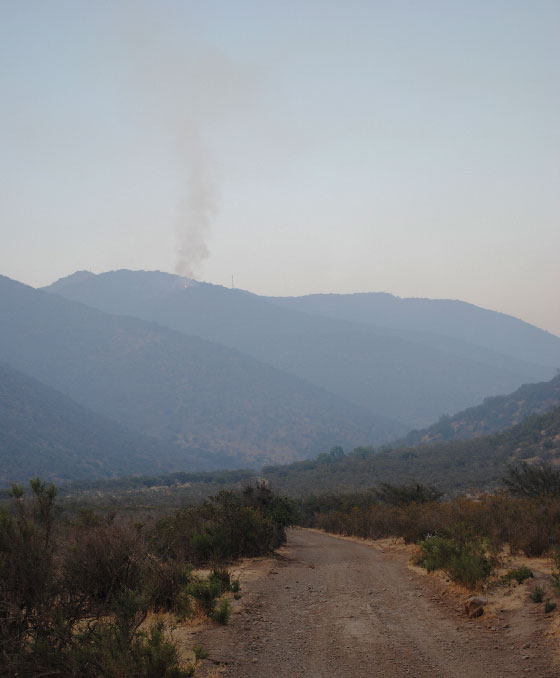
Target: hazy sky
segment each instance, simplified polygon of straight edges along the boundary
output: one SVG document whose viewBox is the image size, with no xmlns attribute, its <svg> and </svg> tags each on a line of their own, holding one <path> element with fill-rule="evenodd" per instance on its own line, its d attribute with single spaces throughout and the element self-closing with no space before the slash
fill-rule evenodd
<svg viewBox="0 0 560 678">
<path fill-rule="evenodd" d="M 560 95 L 560 1 L 520 0 L 330 1 L 94 0 L 0 0 L 0 273 L 38 287 L 81 268 L 98 272 L 117 268 L 177 270 L 216 284 L 235 285 L 261 294 L 295 295 L 313 292 L 385 291 L 404 296 L 458 298 L 518 316 L 560 335 Z"/>
</svg>

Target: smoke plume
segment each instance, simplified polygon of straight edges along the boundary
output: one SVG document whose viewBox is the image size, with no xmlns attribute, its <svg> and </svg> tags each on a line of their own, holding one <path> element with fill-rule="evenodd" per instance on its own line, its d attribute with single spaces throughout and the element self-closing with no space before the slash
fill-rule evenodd
<svg viewBox="0 0 560 678">
<path fill-rule="evenodd" d="M 159 11 L 156 2 L 134 0 L 125 4 L 127 10 L 120 27 L 126 34 L 125 59 L 130 67 L 132 91 L 140 96 L 141 105 L 137 111 L 150 137 L 156 134 L 157 143 L 168 157 L 167 165 L 176 175 L 177 196 L 174 229 L 176 241 L 176 256 L 175 271 L 182 276 L 195 277 L 201 264 L 210 254 L 208 242 L 213 224 L 219 211 L 220 188 L 218 167 L 220 126 L 228 123 L 227 118 L 242 108 L 254 92 L 254 83 L 243 70 L 232 64 L 225 54 L 206 43 L 189 26 L 187 14 L 174 15 L 168 4 L 165 13 Z"/>
<path fill-rule="evenodd" d="M 218 213 L 218 188 L 209 166 L 208 153 L 202 149 L 196 150 L 191 147 L 190 160 L 185 172 L 185 193 L 178 212 L 175 230 L 177 245 L 177 256 L 175 270 L 177 274 L 191 278 L 195 277 L 202 261 L 208 257 L 210 253 L 207 241 L 213 221 Z"/>
</svg>

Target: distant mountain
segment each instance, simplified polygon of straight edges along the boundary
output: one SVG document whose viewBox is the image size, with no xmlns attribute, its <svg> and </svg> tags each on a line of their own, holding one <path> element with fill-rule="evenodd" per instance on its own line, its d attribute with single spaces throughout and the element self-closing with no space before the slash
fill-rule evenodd
<svg viewBox="0 0 560 678">
<path fill-rule="evenodd" d="M 498 434 L 461 441 L 448 441 L 414 448 L 377 450 L 359 448 L 342 458 L 332 458 L 326 453 L 316 459 L 280 466 L 264 468 L 261 473 L 277 491 L 299 497 L 314 493 L 335 492 L 352 492 L 373 487 L 383 482 L 398 484 L 417 482 L 431 484 L 447 492 L 490 491 L 502 487 L 502 480 L 509 466 L 524 462 L 560 466 L 560 406 L 542 416 L 533 415 L 522 422 Z"/>
<path fill-rule="evenodd" d="M 108 418 L 94 413 L 59 392 L 20 372 L 0 363 L 0 486 L 12 482 L 26 482 L 32 477 L 38 476 L 45 480 L 60 482 L 81 478 L 100 479 L 132 474 L 153 472 L 155 468 L 168 471 L 178 466 L 171 450 L 155 440 L 129 430 Z M 201 461 L 194 456 L 190 464 L 200 467 Z"/>
<path fill-rule="evenodd" d="M 241 351 L 246 355 L 308 381 L 378 416 L 397 421 L 405 430 L 430 424 L 444 412 L 454 412 L 475 404 L 486 396 L 509 392 L 527 382 L 550 378 L 555 370 L 536 353 L 522 359 L 455 337 L 383 325 L 383 316 L 377 325 L 367 316 L 342 318 L 329 317 L 321 309 L 305 308 L 296 300 L 268 299 L 242 291 L 204 284 L 165 273 L 121 270 L 97 275 L 80 273 L 61 280 L 44 289 L 110 313 L 139 317 L 188 334 L 196 335 Z M 354 294 L 340 299 L 352 308 Z M 510 318 L 514 330 L 527 324 Z M 545 333 L 532 327 L 538 337 Z M 551 338 L 557 342 L 560 357 L 560 338 Z M 478 309 L 483 316 L 492 313 Z"/>
<path fill-rule="evenodd" d="M 302 380 L 260 363 L 229 348 L 134 318 L 110 315 L 56 295 L 39 291 L 0 276 L 0 316 L 3 322 L 0 337 L 0 360 L 38 379 L 98 413 L 111 417 L 125 427 L 154 437 L 184 454 L 184 471 L 192 467 L 192 451 L 207 455 L 207 468 L 257 465 L 271 461 L 290 460 L 309 457 L 335 442 L 352 445 L 393 438 L 402 433 L 402 429 Z"/>
<path fill-rule="evenodd" d="M 522 361 L 560 368 L 560 338 L 548 332 L 509 315 L 489 310 L 458 300 L 414 298 L 402 298 L 386 293 L 361 293 L 357 294 L 318 294 L 299 297 L 286 297 L 268 298 L 273 302 L 290 309 L 318 314 L 334 319 L 357 322 L 375 327 L 380 326 L 393 329 L 416 332 L 419 339 L 423 332 L 427 334 L 426 340 L 430 342 L 430 335 L 437 335 L 470 343 Z"/>
<path fill-rule="evenodd" d="M 435 424 L 427 428 L 410 432 L 402 442 L 404 446 L 423 445 L 441 441 L 466 439 L 501 431 L 521 422 L 530 415 L 545 413 L 560 405 L 560 373 L 548 382 L 524 385 L 512 394 L 486 398 L 481 405 L 473 407 L 452 416 L 444 416 Z"/>
<path fill-rule="evenodd" d="M 366 490 L 382 483 L 405 484 L 416 482 L 431 484 L 448 493 L 494 491 L 504 486 L 502 480 L 509 467 L 523 462 L 539 464 L 546 463 L 560 468 L 560 406 L 543 415 L 529 417 L 521 423 L 496 435 L 461 441 L 448 441 L 415 448 L 401 449 L 359 447 L 345 454 L 336 448 L 315 458 L 286 465 L 268 466 L 260 470 L 259 477 L 267 479 L 275 491 L 300 499 L 314 494 L 335 493 L 353 493 Z M 87 501 L 99 501 L 99 495 L 112 504 L 120 502 L 134 492 L 135 501 L 170 507 L 183 505 L 187 501 L 199 500 L 222 489 L 238 489 L 255 478 L 254 471 L 222 471 L 196 474 L 173 473 L 150 478 L 144 477 L 114 479 L 87 483 L 74 483 L 67 488 L 69 492 L 88 490 Z M 157 493 L 148 489 L 156 487 Z"/>
</svg>

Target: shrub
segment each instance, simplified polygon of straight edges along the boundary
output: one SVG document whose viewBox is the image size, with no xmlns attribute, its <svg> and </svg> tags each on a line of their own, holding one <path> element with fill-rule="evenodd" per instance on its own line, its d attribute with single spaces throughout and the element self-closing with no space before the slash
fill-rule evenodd
<svg viewBox="0 0 560 678">
<path fill-rule="evenodd" d="M 196 662 L 206 659 L 209 657 L 209 652 L 200 644 L 196 644 L 193 648 L 194 657 Z"/>
<path fill-rule="evenodd" d="M 240 590 L 240 583 L 239 579 L 236 579 L 231 582 L 230 589 L 230 591 L 234 593 L 234 594 L 239 592 Z"/>
<path fill-rule="evenodd" d="M 560 548 L 557 547 L 555 550 L 553 555 L 554 557 L 555 568 L 553 570 L 551 574 L 551 582 L 554 589 L 557 594 L 560 595 Z"/>
<path fill-rule="evenodd" d="M 444 570 L 454 581 L 472 589 L 476 588 L 480 583 L 486 580 L 492 571 L 492 562 L 486 555 L 487 546 L 479 540 L 473 540 L 462 542 L 456 540 L 436 536 L 425 540 L 421 545 L 422 555 L 419 563 L 429 571 L 440 569 Z"/>
<path fill-rule="evenodd" d="M 228 600 L 225 599 L 220 602 L 220 604 L 214 612 L 212 616 L 213 621 L 225 625 L 228 623 L 231 615 L 231 608 L 230 604 Z"/>
<path fill-rule="evenodd" d="M 421 557 L 419 564 L 430 572 L 439 569 L 445 569 L 452 558 L 458 556 L 458 550 L 456 546 L 451 540 L 436 536 L 427 539 L 420 544 L 421 550 Z"/>
<path fill-rule="evenodd" d="M 436 488 L 418 483 L 414 483 L 407 485 L 394 485 L 387 483 L 382 483 L 377 490 L 377 495 L 380 501 L 393 505 L 404 505 L 412 503 L 423 503 L 437 500 L 444 494 Z"/>
<path fill-rule="evenodd" d="M 552 603 L 549 599 L 546 599 L 544 610 L 545 613 L 548 614 L 552 612 L 556 609 L 557 605 L 556 603 Z"/>
<path fill-rule="evenodd" d="M 526 566 L 521 567 L 513 570 L 511 570 L 503 577 L 504 581 L 510 581 L 514 580 L 519 584 L 523 583 L 526 579 L 533 578 L 534 576 L 532 571 Z"/>
<path fill-rule="evenodd" d="M 544 599 L 545 591 L 542 587 L 538 586 L 536 586 L 530 594 L 530 599 L 535 603 L 541 603 Z"/>
<path fill-rule="evenodd" d="M 214 613 L 217 599 L 221 593 L 221 583 L 217 580 L 211 577 L 205 578 L 195 578 L 186 588 L 186 593 L 195 600 L 200 610 L 209 617 Z"/>
<path fill-rule="evenodd" d="M 516 496 L 522 496 L 534 498 L 541 497 L 560 497 L 560 470 L 553 469 L 549 464 L 544 464 L 540 466 L 529 465 L 527 462 L 523 462 L 517 467 L 513 467 L 509 469 L 503 481 L 510 493 Z"/>
<path fill-rule="evenodd" d="M 175 561 L 167 562 L 152 559 L 146 577 L 145 585 L 146 593 L 155 612 L 164 611 L 172 611 L 184 616 L 188 611 L 185 605 L 187 597 L 184 592 L 192 578 L 192 567 Z"/>
<path fill-rule="evenodd" d="M 224 568 L 214 568 L 211 573 L 210 578 L 214 580 L 218 583 L 220 587 L 220 591 L 223 593 L 231 589 L 231 577 L 229 571 Z"/>
<path fill-rule="evenodd" d="M 452 559 L 447 570 L 453 580 L 464 585 L 470 589 L 474 589 L 488 578 L 492 571 L 492 563 L 484 554 L 480 548 L 475 544 L 471 544 L 466 548 L 462 549 L 458 555 Z"/>
</svg>

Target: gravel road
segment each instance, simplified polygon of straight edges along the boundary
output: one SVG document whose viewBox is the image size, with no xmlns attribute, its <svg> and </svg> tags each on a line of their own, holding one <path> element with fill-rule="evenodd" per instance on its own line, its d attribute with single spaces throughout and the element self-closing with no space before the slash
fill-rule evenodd
<svg viewBox="0 0 560 678">
<path fill-rule="evenodd" d="M 491 619 L 468 620 L 460 611 L 460 602 L 452 596 L 441 596 L 441 581 L 414 573 L 405 566 L 409 555 L 402 553 L 385 553 L 365 543 L 347 540 L 314 531 L 297 529 L 290 532 L 288 544 L 277 558 L 261 560 L 243 584 L 243 597 L 228 627 L 200 630 L 195 639 L 209 649 L 214 662 L 199 675 L 221 675 L 230 678 L 344 678 L 413 676 L 417 678 L 512 678 L 530 675 L 536 678 L 558 677 L 560 673 L 552 664 L 553 648 L 545 634 L 546 620 L 528 605 L 521 610 L 500 612 Z"/>
</svg>

